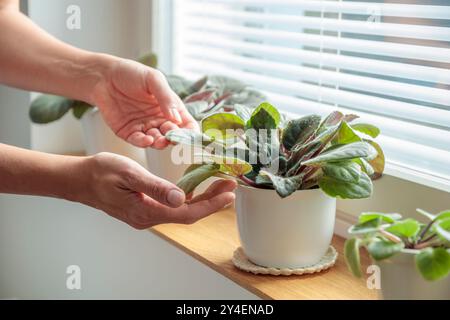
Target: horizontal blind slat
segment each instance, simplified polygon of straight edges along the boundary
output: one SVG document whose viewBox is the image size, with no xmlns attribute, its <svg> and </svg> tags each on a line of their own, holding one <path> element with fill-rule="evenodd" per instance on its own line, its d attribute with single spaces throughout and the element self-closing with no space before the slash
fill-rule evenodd
<svg viewBox="0 0 450 320">
<path fill-rule="evenodd" d="M 225 24 L 215 23 L 213 19 L 203 18 L 205 19 L 189 20 L 183 24 L 188 29 L 190 28 L 199 31 L 206 30 L 216 33 L 216 37 L 223 35 L 228 35 L 252 38 L 262 41 L 267 40 L 292 42 L 294 44 L 317 47 L 322 46 L 327 49 L 333 49 L 352 52 L 363 53 L 393 57 L 400 57 L 406 59 L 413 59 L 450 63 L 450 49 L 446 48 L 415 45 L 390 42 L 376 41 L 319 35 L 299 33 L 287 31 L 262 28 L 229 25 Z"/>
<path fill-rule="evenodd" d="M 300 62 L 318 64 L 350 70 L 409 79 L 446 84 L 450 84 L 450 69 L 443 69 L 418 65 L 411 66 L 410 64 L 363 58 L 320 52 L 320 53 L 310 50 L 287 48 L 249 42 L 219 38 L 214 38 L 212 33 L 200 32 L 195 32 L 185 39 L 186 43 L 200 44 L 206 46 L 210 46 L 232 50 L 239 52 L 246 55 L 252 55 L 257 54 L 280 59 L 289 58 L 296 59 Z"/>
<path fill-rule="evenodd" d="M 357 21 L 338 19 L 276 14 L 242 12 L 234 10 L 219 10 L 206 13 L 200 9 L 189 8 L 189 14 L 193 17 L 212 17 L 229 21 L 251 22 L 253 23 L 290 25 L 303 28 L 329 30 L 353 33 L 369 35 L 376 35 L 396 37 L 443 41 L 450 41 L 450 28 L 422 25 L 418 25 L 380 22 L 378 23 L 368 23 L 365 21 Z"/>
<path fill-rule="evenodd" d="M 330 1 L 319 1 L 315 0 L 311 1 L 299 0 L 279 0 L 275 1 L 269 0 L 210 0 L 206 1 L 190 1 L 193 3 L 216 3 L 226 5 L 254 6 L 266 8 L 277 8 L 281 7 L 298 8 L 305 10 L 319 11 L 323 9 L 326 12 L 330 12 L 352 14 L 363 15 L 378 14 L 383 16 L 404 17 L 424 18 L 433 19 L 448 19 L 450 15 L 450 7 L 435 5 L 422 5 L 366 2 L 352 2 Z"/>
<path fill-rule="evenodd" d="M 450 91 L 431 87 L 426 87 L 412 84 L 360 76 L 327 70 L 276 62 L 253 58 L 244 57 L 232 54 L 219 50 L 212 49 L 206 46 L 201 46 L 191 45 L 186 47 L 185 54 L 197 58 L 204 58 L 210 61 L 218 63 L 227 63 L 235 69 L 243 68 L 249 71 L 266 74 L 270 72 L 280 78 L 281 73 L 282 75 L 294 77 L 299 80 L 317 82 L 324 84 L 339 86 L 342 88 L 348 88 L 407 99 L 427 102 L 444 105 L 450 107 Z M 442 120 L 442 123 L 450 128 L 450 111 L 447 111 L 447 118 L 437 118 Z"/>
</svg>

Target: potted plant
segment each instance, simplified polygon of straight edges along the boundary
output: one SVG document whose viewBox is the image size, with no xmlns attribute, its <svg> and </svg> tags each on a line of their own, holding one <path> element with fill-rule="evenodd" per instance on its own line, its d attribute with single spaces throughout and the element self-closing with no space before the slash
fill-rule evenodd
<svg viewBox="0 0 450 320">
<path fill-rule="evenodd" d="M 203 118 L 218 111 L 229 112 L 233 112 L 235 104 L 239 104 L 248 107 L 256 106 L 264 100 L 265 96 L 257 90 L 252 89 L 247 85 L 235 79 L 224 76 L 216 75 L 211 75 L 205 76 L 195 81 L 190 81 L 182 77 L 175 75 L 168 75 L 166 77 L 170 86 L 174 91 L 183 101 L 190 114 L 200 123 Z M 176 182 L 186 169 L 188 165 L 175 162 L 177 150 L 170 147 L 163 150 L 156 150 L 149 148 L 146 151 L 148 169 L 153 173 L 170 181 Z"/>
<path fill-rule="evenodd" d="M 432 214 L 420 209 L 416 210 L 428 219 L 428 223 L 422 223 L 412 218 L 402 219 L 400 214 L 395 213 L 391 214 L 371 212 L 362 213 L 357 224 L 349 228 L 349 233 L 354 236 L 345 242 L 345 257 L 349 268 L 355 276 L 362 277 L 359 252 L 360 248 L 365 248 L 374 261 L 380 268 L 381 286 L 382 294 L 385 299 L 450 299 L 450 210 L 443 211 L 437 214 Z"/>
<path fill-rule="evenodd" d="M 317 115 L 310 115 L 285 122 L 277 109 L 268 103 L 262 103 L 254 110 L 235 104 L 234 113 L 215 113 L 202 120 L 202 134 L 187 130 L 174 130 L 167 133 L 167 138 L 173 142 L 201 148 L 203 152 L 195 157 L 196 163 L 188 168 L 177 184 L 187 193 L 192 192 L 199 183 L 212 176 L 223 176 L 237 179 L 239 184 L 236 194 L 236 207 L 239 233 L 244 252 L 251 261 L 262 266 L 282 268 L 295 268 L 313 265 L 319 261 L 329 247 L 334 229 L 336 198 L 353 199 L 369 197 L 373 191 L 371 178 L 380 177 L 384 168 L 384 157 L 380 147 L 373 139 L 380 133 L 374 125 L 360 123 L 350 124 L 358 116 L 344 115 L 336 110 L 324 119 Z"/>
<path fill-rule="evenodd" d="M 102 118 L 97 108 L 84 102 L 53 95 L 43 94 L 34 99 L 30 106 L 29 115 L 32 122 L 39 124 L 47 124 L 58 120 L 71 111 L 74 117 L 81 120 L 84 134 L 83 137 L 87 155 L 94 154 L 99 152 L 106 151 L 124 155 L 135 160 L 145 166 L 145 155 L 142 149 L 135 147 L 119 138 L 114 133 L 106 124 Z M 138 61 L 151 67 L 156 67 L 157 62 L 155 54 L 150 53 L 139 58 Z"/>
</svg>

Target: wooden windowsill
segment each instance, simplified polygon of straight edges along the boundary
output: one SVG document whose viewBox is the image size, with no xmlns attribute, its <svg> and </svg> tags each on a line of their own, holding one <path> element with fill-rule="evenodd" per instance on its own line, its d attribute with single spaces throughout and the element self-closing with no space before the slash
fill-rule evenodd
<svg viewBox="0 0 450 320">
<path fill-rule="evenodd" d="M 378 290 L 371 290 L 366 287 L 366 280 L 353 277 L 347 269 L 343 256 L 343 249 L 344 239 L 337 236 L 333 238 L 333 245 L 339 253 L 338 260 L 335 266 L 328 270 L 317 274 L 297 276 L 282 276 L 256 275 L 238 270 L 233 264 L 231 260 L 234 250 L 240 246 L 239 241 L 234 210 L 226 209 L 199 221 L 192 225 L 169 224 L 156 226 L 150 230 L 162 238 L 173 244 L 196 259 L 263 299 L 378 299 Z M 362 257 L 363 267 L 367 266 L 369 260 L 367 256 Z"/>
</svg>

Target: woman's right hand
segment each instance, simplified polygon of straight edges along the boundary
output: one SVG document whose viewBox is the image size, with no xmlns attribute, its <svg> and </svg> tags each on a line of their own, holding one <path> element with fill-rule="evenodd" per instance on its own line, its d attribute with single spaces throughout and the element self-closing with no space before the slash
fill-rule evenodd
<svg viewBox="0 0 450 320">
<path fill-rule="evenodd" d="M 108 153 L 100 153 L 91 157 L 87 157 L 85 163 L 81 168 L 80 175 L 86 175 L 86 179 L 82 179 L 84 186 L 78 193 L 77 199 L 72 199 L 99 209 L 137 229 L 143 229 L 164 223 L 177 223 L 190 224 L 223 208 L 234 201 L 234 195 L 233 191 L 236 187 L 236 181 L 222 180 L 214 182 L 205 192 L 188 201 L 183 191 L 175 185 L 152 174 L 133 160 L 119 155 Z"/>
</svg>

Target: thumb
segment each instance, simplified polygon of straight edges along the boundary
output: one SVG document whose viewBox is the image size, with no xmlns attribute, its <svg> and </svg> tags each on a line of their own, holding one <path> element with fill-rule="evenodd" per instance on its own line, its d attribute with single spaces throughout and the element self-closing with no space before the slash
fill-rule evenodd
<svg viewBox="0 0 450 320">
<path fill-rule="evenodd" d="M 168 119 L 172 121 L 176 124 L 181 124 L 182 120 L 179 111 L 183 106 L 183 104 L 179 97 L 173 91 L 169 85 L 163 73 L 158 70 L 154 69 L 150 69 L 148 80 L 148 85 L 150 93 L 154 95 L 157 100 L 162 112 L 166 117 Z"/>
<path fill-rule="evenodd" d="M 168 181 L 154 175 L 144 169 L 140 172 L 134 175 L 132 179 L 129 179 L 129 187 L 134 191 L 141 192 L 145 194 L 164 205 L 174 208 L 180 207 L 181 205 L 185 203 L 186 198 L 184 192 L 178 187 L 174 184 Z"/>
</svg>

